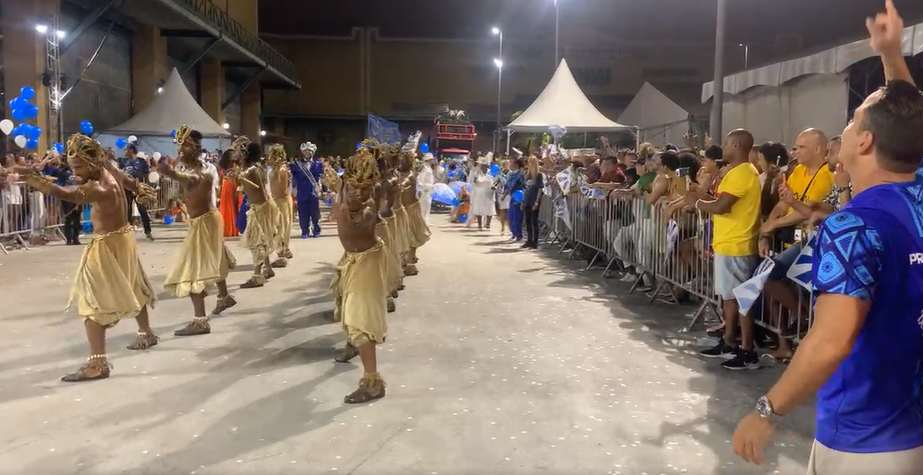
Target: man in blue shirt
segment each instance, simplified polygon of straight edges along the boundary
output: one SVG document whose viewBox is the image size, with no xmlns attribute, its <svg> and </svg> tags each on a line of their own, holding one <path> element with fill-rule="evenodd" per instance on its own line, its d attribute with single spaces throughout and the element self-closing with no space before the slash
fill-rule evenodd
<svg viewBox="0 0 923 475">
<path fill-rule="evenodd" d="M 318 147 L 309 141 L 300 146 L 302 156 L 297 158 L 290 166 L 295 187 L 299 221 L 302 239 L 308 238 L 310 232 L 310 237 L 317 237 L 321 234 L 320 219 L 320 208 L 319 197 L 322 190 L 320 185 L 324 167 L 322 161 L 314 157 Z"/>
<path fill-rule="evenodd" d="M 119 168 L 139 183 L 146 184 L 150 170 L 149 165 L 146 158 L 138 156 L 138 151 L 135 144 L 129 144 L 126 148 L 126 156 L 119 160 Z M 137 207 L 143 226 L 146 237 L 152 241 L 154 240 L 151 229 L 151 222 L 146 207 L 137 201 Z M 136 201 L 134 194 L 126 190 L 127 209 L 129 222 L 132 223 L 132 203 Z"/>
<path fill-rule="evenodd" d="M 923 151 L 923 94 L 916 88 L 902 54 L 903 23 L 891 0 L 886 0 L 886 12 L 867 22 L 872 48 L 882 56 L 887 86 L 867 97 L 844 131 L 840 159 L 852 182 L 855 197 L 843 209 L 827 218 L 818 234 L 814 252 L 815 322 L 780 381 L 758 401 L 756 410 L 742 420 L 734 436 L 734 451 L 749 461 L 761 464 L 764 450 L 774 430 L 774 420 L 817 391 L 816 439 L 809 464 L 809 474 L 838 474 L 912 475 L 923 472 L 923 178 L 916 176 Z"/>
</svg>

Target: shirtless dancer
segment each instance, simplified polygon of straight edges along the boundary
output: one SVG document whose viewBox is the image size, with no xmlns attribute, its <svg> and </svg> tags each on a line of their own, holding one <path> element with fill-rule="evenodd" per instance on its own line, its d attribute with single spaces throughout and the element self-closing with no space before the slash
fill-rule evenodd
<svg viewBox="0 0 923 475">
<path fill-rule="evenodd" d="M 202 134 L 184 125 L 177 130 L 176 141 L 182 170 L 177 170 L 171 165 L 162 160 L 158 166 L 160 174 L 178 182 L 182 188 L 186 205 L 190 219 L 187 233 L 180 251 L 164 283 L 165 288 L 181 298 L 189 296 L 193 304 L 194 314 L 192 321 L 183 328 L 173 332 L 177 336 L 192 336 L 210 333 L 209 318 L 206 314 L 205 301 L 207 288 L 214 284 L 218 290 L 218 301 L 211 315 L 217 315 L 226 309 L 236 305 L 236 301 L 228 292 L 226 280 L 231 264 L 229 253 L 224 244 L 222 215 L 213 205 L 212 195 L 214 187 L 214 178 L 200 159 Z"/>
<path fill-rule="evenodd" d="M 292 177 L 290 167 L 290 161 L 287 156 L 284 147 L 280 144 L 274 144 L 270 147 L 267 157 L 267 162 L 271 168 L 269 175 L 269 187 L 273 202 L 278 210 L 275 234 L 278 259 L 272 263 L 271 267 L 279 268 L 287 266 L 287 259 L 291 259 L 293 255 L 289 246 L 293 221 L 293 211 L 291 190 L 292 186 Z"/>
<path fill-rule="evenodd" d="M 74 173 L 84 181 L 83 185 L 62 187 L 49 182 L 35 172 L 19 171 L 28 183 L 39 191 L 76 204 L 92 203 L 91 221 L 97 234 L 84 250 L 73 285 L 68 306 L 76 302 L 79 317 L 83 318 L 90 351 L 87 363 L 74 372 L 63 377 L 62 382 L 77 382 L 108 378 L 111 372 L 106 353 L 106 330 L 125 318 L 135 317 L 138 325 L 137 339 L 127 349 L 142 350 L 157 344 L 158 339 L 150 328 L 147 307 L 154 304 L 155 296 L 138 256 L 133 230 L 127 219 L 125 189 L 144 197 L 150 193 L 150 189 L 117 170 L 108 161 L 100 145 L 92 138 L 75 133 L 67 142 L 67 161 Z"/>
<path fill-rule="evenodd" d="M 401 199 L 409 230 L 408 234 L 409 250 L 406 257 L 405 275 L 413 276 L 419 274 L 416 265 L 418 261 L 416 250 L 428 242 L 431 236 L 431 232 L 423 217 L 417 193 L 417 178 L 414 170 L 415 156 L 415 151 L 405 149 L 401 151 L 400 162 L 398 169 L 401 193 Z"/>
<path fill-rule="evenodd" d="M 403 235 L 399 234 L 398 220 L 394 208 L 399 199 L 399 192 L 398 183 L 393 165 L 399 151 L 398 147 L 389 145 L 380 145 L 376 147 L 379 176 L 375 194 L 379 204 L 379 223 L 376 228 L 377 236 L 383 240 L 386 257 L 386 268 L 387 282 L 390 295 L 387 299 L 387 309 L 389 313 L 396 310 L 394 299 L 398 298 L 398 291 L 404 289 L 401 255 L 404 244 Z"/>
<path fill-rule="evenodd" d="M 366 149 L 360 149 L 349 161 L 343 179 L 343 185 L 335 207 L 338 235 L 345 252 L 337 267 L 337 274 L 331 286 L 335 295 L 337 320 L 342 321 L 347 338 L 347 351 L 359 353 L 364 371 L 357 390 L 343 398 L 345 403 L 352 404 L 368 402 L 385 396 L 385 383 L 377 371 L 376 345 L 384 342 L 387 329 L 385 318 L 385 298 L 388 292 L 385 280 L 384 266 L 386 257 L 381 239 L 376 236 L 376 224 L 379 218 L 376 201 L 373 196 L 378 170 L 373 152 Z"/>
<path fill-rule="evenodd" d="M 266 188 L 260 146 L 255 143 L 248 143 L 245 148 L 241 165 L 242 170 L 237 178 L 240 185 L 248 199 L 250 208 L 247 213 L 247 224 L 243 238 L 244 245 L 250 250 L 253 257 L 254 272 L 251 278 L 240 287 L 249 288 L 262 287 L 266 280 L 276 276 L 270 265 L 269 256 L 273 249 L 275 230 L 276 215 L 277 211 L 272 201 L 268 199 Z"/>
</svg>

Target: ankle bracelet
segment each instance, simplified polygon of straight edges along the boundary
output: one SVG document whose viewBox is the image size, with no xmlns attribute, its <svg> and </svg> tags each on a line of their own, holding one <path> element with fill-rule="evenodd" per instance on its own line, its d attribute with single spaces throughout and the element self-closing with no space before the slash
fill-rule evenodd
<svg viewBox="0 0 923 475">
<path fill-rule="evenodd" d="M 108 355 L 104 354 L 90 354 L 87 359 L 88 361 L 97 360 L 106 360 Z"/>
</svg>

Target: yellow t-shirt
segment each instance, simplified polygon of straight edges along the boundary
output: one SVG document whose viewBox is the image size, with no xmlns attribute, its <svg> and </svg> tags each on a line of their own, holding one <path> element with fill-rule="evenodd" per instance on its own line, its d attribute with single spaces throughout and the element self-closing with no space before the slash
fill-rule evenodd
<svg viewBox="0 0 923 475">
<path fill-rule="evenodd" d="M 717 189 L 718 195 L 729 194 L 739 198 L 732 206 L 730 213 L 713 216 L 713 248 L 716 254 L 734 257 L 756 255 L 758 251 L 758 222 L 760 214 L 761 196 L 761 188 L 757 169 L 751 163 L 747 162 L 738 165 L 726 173 Z"/>
<path fill-rule="evenodd" d="M 794 169 L 787 181 L 788 186 L 794 194 L 795 198 L 805 203 L 812 202 L 818 203 L 823 202 L 833 189 L 834 184 L 833 175 L 826 164 L 822 165 L 816 173 L 816 177 L 804 165 L 798 164 Z"/>
</svg>

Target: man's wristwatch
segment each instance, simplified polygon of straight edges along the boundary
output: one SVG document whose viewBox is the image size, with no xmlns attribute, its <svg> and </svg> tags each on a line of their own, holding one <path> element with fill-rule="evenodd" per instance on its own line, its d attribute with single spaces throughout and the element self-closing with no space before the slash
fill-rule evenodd
<svg viewBox="0 0 923 475">
<path fill-rule="evenodd" d="M 775 412 L 771 402 L 768 397 L 764 395 L 758 399 L 756 404 L 755 409 L 761 418 L 772 421 L 779 416 Z"/>
</svg>

